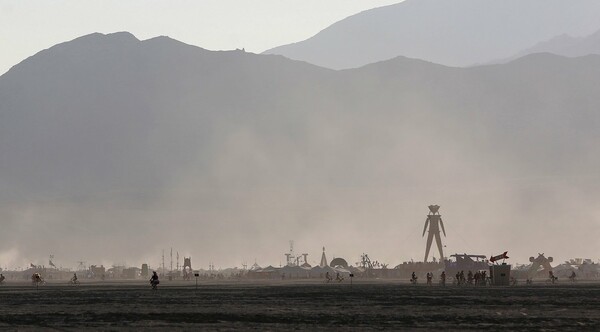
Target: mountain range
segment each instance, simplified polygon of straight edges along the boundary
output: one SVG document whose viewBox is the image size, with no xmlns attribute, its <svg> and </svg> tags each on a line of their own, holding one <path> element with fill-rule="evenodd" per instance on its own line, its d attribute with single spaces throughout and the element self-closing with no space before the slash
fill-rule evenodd
<svg viewBox="0 0 600 332">
<path fill-rule="evenodd" d="M 193 252 L 199 265 L 211 260 L 233 265 L 259 257 L 274 263 L 283 256 L 272 248 L 285 249 L 290 238 L 299 246 L 315 250 L 314 261 L 324 243 L 335 254 L 353 257 L 366 250 L 378 260 L 393 263 L 423 255 L 421 231 L 429 203 L 440 204 L 446 227 L 448 251 L 485 253 L 507 247 L 525 259 L 540 250 L 557 257 L 597 252 L 597 207 L 600 160 L 596 143 L 600 140 L 600 55 L 570 58 L 549 54 L 532 54 L 504 64 L 459 69 L 401 56 L 355 69 L 335 71 L 276 55 L 260 55 L 237 51 L 214 52 L 162 37 L 141 41 L 127 32 L 107 35 L 95 33 L 41 51 L 0 76 L 0 192 L 0 252 L 22 257 L 46 257 L 46 252 L 74 260 L 85 254 L 89 261 L 128 259 L 156 264 L 161 247 L 177 246 Z M 564 238 L 579 240 L 562 246 Z"/>
<path fill-rule="evenodd" d="M 579 57 L 594 54 L 600 54 L 600 30 L 586 37 L 574 37 L 564 34 L 543 42 L 541 42 L 530 48 L 523 51 L 512 57 L 503 60 L 502 62 L 508 62 L 528 54 L 541 53 L 549 53 L 569 57 Z"/>
<path fill-rule="evenodd" d="M 266 50 L 264 54 L 277 54 L 328 68 L 337 69 L 357 68 L 368 64 L 401 56 L 419 59 L 445 65 L 463 67 L 489 63 L 498 59 L 507 59 L 539 43 L 564 34 L 577 37 L 589 35 L 600 29 L 600 2 L 592 0 L 407 0 L 397 4 L 364 11 L 333 24 L 307 40 Z"/>
</svg>

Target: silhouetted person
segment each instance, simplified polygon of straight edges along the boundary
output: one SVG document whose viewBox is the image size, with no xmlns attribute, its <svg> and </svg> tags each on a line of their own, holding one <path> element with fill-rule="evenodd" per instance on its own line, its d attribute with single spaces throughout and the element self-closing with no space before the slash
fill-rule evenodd
<svg viewBox="0 0 600 332">
<path fill-rule="evenodd" d="M 410 281 L 411 283 L 416 284 L 417 282 L 417 277 L 415 272 L 412 272 L 412 275 Z"/>
<path fill-rule="evenodd" d="M 427 281 L 427 285 L 431 286 L 432 284 L 432 282 L 433 274 L 428 272 L 426 276 Z"/>
<path fill-rule="evenodd" d="M 37 285 L 45 283 L 44 282 L 44 281 L 39 273 L 34 273 L 31 278 L 32 279 L 32 283 L 37 286 Z"/>
<path fill-rule="evenodd" d="M 445 271 L 443 271 L 440 276 L 440 282 L 442 286 L 445 286 L 446 282 L 446 275 Z"/>
<path fill-rule="evenodd" d="M 553 285 L 558 278 L 554 276 L 553 271 L 549 271 L 549 280 Z"/>
<path fill-rule="evenodd" d="M 152 289 L 157 289 L 157 285 L 159 284 L 159 277 L 155 271 L 153 271 L 153 275 L 151 276 L 150 283 L 152 287 Z"/>
<path fill-rule="evenodd" d="M 326 282 L 330 282 L 332 279 L 329 272 L 326 272 L 325 279 L 326 277 Z"/>
<path fill-rule="evenodd" d="M 0 273 L 0 284 L 2 284 L 4 282 L 5 278 L 2 273 L 1 275 Z"/>
<path fill-rule="evenodd" d="M 569 278 L 571 282 L 574 282 L 576 278 L 576 274 L 573 270 L 572 273 Z"/>
<path fill-rule="evenodd" d="M 70 281 L 73 285 L 74 284 L 78 282 L 78 278 L 75 272 L 74 274 Z"/>
</svg>

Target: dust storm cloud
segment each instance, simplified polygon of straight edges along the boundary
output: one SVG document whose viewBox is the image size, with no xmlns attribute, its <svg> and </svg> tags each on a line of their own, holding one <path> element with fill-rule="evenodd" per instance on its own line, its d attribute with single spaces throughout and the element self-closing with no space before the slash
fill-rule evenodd
<svg viewBox="0 0 600 332">
<path fill-rule="evenodd" d="M 1 187 L 1 210 L 0 257 L 5 265 L 43 264 L 51 252 L 63 266 L 74 266 L 79 259 L 92 264 L 159 264 L 162 249 L 174 248 L 182 255 L 192 255 L 195 266 L 241 266 L 241 262 L 278 265 L 292 239 L 298 251 L 309 253 L 309 263 L 318 262 L 323 245 L 330 257 L 339 256 L 354 264 L 363 252 L 391 266 L 423 256 L 422 229 L 429 204 L 439 204 L 446 228 L 446 253 L 463 252 L 489 254 L 508 250 L 518 262 L 542 251 L 560 260 L 581 255 L 594 258 L 597 247 L 599 209 L 593 205 L 599 196 L 597 171 L 600 161 L 592 143 L 598 141 L 598 92 L 600 56 L 569 59 L 543 54 L 525 57 L 504 65 L 457 69 L 402 57 L 352 70 L 334 71 L 279 57 L 240 52 L 210 52 L 163 37 L 142 41 L 125 32 L 111 35 L 92 34 L 41 52 L 0 77 L 0 111 Z"/>
</svg>

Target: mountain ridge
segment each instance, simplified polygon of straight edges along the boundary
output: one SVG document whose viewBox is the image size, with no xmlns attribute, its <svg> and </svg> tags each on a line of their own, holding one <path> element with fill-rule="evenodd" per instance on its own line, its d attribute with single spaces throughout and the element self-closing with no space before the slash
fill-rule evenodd
<svg viewBox="0 0 600 332">
<path fill-rule="evenodd" d="M 563 33 L 583 35 L 600 29 L 597 18 L 600 13 L 600 4 L 593 1 L 578 1 L 577 5 L 565 0 L 529 0 L 525 1 L 467 0 L 448 1 L 438 0 L 408 0 L 403 2 L 362 12 L 335 23 L 306 40 L 266 50 L 265 54 L 274 53 L 333 69 L 355 68 L 366 64 L 388 59 L 401 55 L 456 67 L 462 67 L 488 63 L 493 60 L 508 57 L 538 42 Z"/>
<path fill-rule="evenodd" d="M 600 54 L 600 29 L 594 33 L 588 36 L 582 37 L 573 37 L 567 34 L 563 34 L 537 44 L 532 47 L 522 51 L 515 55 L 506 59 L 496 62 L 503 63 L 508 62 L 528 54 L 537 53 L 551 53 L 567 57 L 580 57 L 592 54 Z"/>
</svg>

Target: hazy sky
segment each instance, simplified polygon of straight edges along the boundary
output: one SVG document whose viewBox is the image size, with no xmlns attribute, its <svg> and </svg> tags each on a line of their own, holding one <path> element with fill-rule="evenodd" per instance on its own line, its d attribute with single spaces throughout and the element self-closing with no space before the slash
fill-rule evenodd
<svg viewBox="0 0 600 332">
<path fill-rule="evenodd" d="M 167 1 L 145 0 L 72 0 L 42 1 L 0 0 L 0 75 L 12 66 L 41 50 L 86 34 L 97 32 L 107 33 L 119 31 L 129 31 L 142 40 L 160 35 L 166 35 L 184 42 L 213 50 L 243 48 L 252 52 L 261 52 L 269 48 L 306 39 L 335 22 L 364 10 L 400 2 L 401 0 L 199 0 L 173 0 Z"/>
</svg>

